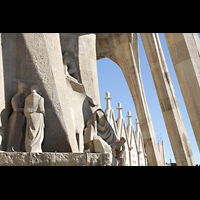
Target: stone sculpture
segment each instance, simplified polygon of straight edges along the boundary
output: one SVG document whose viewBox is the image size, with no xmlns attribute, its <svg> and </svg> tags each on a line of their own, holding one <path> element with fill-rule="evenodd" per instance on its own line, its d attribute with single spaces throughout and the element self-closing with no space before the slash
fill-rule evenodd
<svg viewBox="0 0 200 200">
<path fill-rule="evenodd" d="M 79 78 L 78 71 L 76 67 L 75 61 L 70 57 L 68 52 L 65 52 L 63 56 L 63 61 L 65 73 L 67 78 L 71 79 L 76 82 L 80 80 Z"/>
<path fill-rule="evenodd" d="M 100 110 L 94 121 L 89 121 L 86 128 L 87 121 L 91 119 L 93 114 L 100 105 L 100 100 L 98 82 L 97 63 L 96 61 L 105 57 L 112 60 L 121 68 L 130 90 L 138 117 L 149 164 L 157 166 L 163 165 L 156 139 L 150 112 L 148 107 L 140 69 L 138 41 L 138 33 L 0 33 L 0 116 L 0 144 L 2 150 L 14 151 L 20 151 L 22 148 L 22 142 L 21 137 L 23 130 L 25 119 L 23 112 L 25 98 L 22 90 L 13 98 L 12 102 L 13 112 L 8 121 L 10 113 L 11 106 L 9 106 L 10 100 L 14 93 L 13 89 L 18 81 L 23 80 L 29 87 L 34 82 L 42 86 L 42 90 L 45 100 L 45 106 L 47 114 L 45 131 L 47 132 L 43 146 L 43 150 L 47 152 L 70 152 L 75 153 L 83 151 L 82 144 L 83 130 L 85 126 L 85 140 L 89 135 L 94 135 L 91 141 L 95 148 L 95 141 L 102 145 L 107 145 L 113 151 L 115 145 L 118 141 L 112 144 L 112 130 L 109 130 L 109 126 L 104 127 L 105 118 L 100 116 Z M 141 37 L 153 77 L 161 108 L 169 135 L 177 165 L 195 165 L 187 134 L 182 119 L 174 90 L 157 33 L 140 33 Z M 175 69 L 193 129 L 196 137 L 197 143 L 200 149 L 200 137 L 198 133 L 199 129 L 200 109 L 199 103 L 200 95 L 199 91 L 200 85 L 199 73 L 200 59 L 200 48 L 199 38 L 197 33 L 165 33 L 166 40 Z M 107 110 L 106 114 L 111 113 L 107 120 L 113 119 L 113 113 Z M 111 123 L 114 128 L 114 132 L 117 133 L 115 123 Z M 124 148 L 121 147 L 116 149 L 117 152 Z M 63 71 L 63 64 L 65 67 L 65 74 Z"/>
<path fill-rule="evenodd" d="M 15 151 L 21 151 L 20 146 L 21 148 L 21 143 L 23 135 L 23 130 L 25 123 L 24 110 L 24 106 L 25 98 L 27 95 L 25 92 L 27 87 L 26 84 L 22 83 L 19 83 L 18 86 L 18 91 L 16 95 L 12 98 L 11 103 L 13 110 L 13 112 L 9 118 L 8 132 L 7 145 L 7 150 L 8 152 Z"/>
<path fill-rule="evenodd" d="M 39 89 L 37 85 L 33 85 L 31 89 L 31 93 L 25 100 L 25 105 L 24 110 L 25 116 L 27 120 L 26 131 L 25 144 L 26 152 L 42 152 L 42 150 L 41 145 L 44 138 L 44 117 L 45 113 L 44 104 L 44 98 L 39 95 Z"/>
<path fill-rule="evenodd" d="M 86 151 L 98 153 L 112 153 L 115 158 L 119 160 L 121 159 L 121 155 L 123 154 L 124 150 L 124 143 L 127 141 L 122 137 L 119 141 L 117 138 L 115 133 L 107 119 L 102 109 L 97 109 L 93 114 L 92 118 L 87 122 L 87 126 L 84 131 L 84 148 Z"/>
</svg>

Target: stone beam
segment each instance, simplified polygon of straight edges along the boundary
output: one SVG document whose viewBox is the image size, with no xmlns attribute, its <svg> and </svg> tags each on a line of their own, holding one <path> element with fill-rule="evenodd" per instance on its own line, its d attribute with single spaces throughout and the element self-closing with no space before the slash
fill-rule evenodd
<svg viewBox="0 0 200 200">
<path fill-rule="evenodd" d="M 194 159 L 192 153 L 188 138 L 179 107 L 169 73 L 164 56 L 158 35 L 157 33 L 142 33 L 141 36 L 144 47 L 150 67 L 156 89 L 160 105 L 165 123 L 173 151 L 177 164 L 178 165 L 187 166 L 191 166 L 195 165 Z"/>
<path fill-rule="evenodd" d="M 152 123 L 151 118 L 147 104 L 143 86 L 142 82 L 139 68 L 138 63 L 139 65 L 138 56 L 138 51 L 134 48 L 133 52 L 133 46 L 136 47 L 137 41 L 137 35 L 135 35 L 124 33 L 123 34 L 119 33 L 111 33 L 107 38 L 102 41 L 96 41 L 98 42 L 97 46 L 99 51 L 101 50 L 101 42 L 104 50 L 105 49 L 110 51 L 104 52 L 104 56 L 109 58 L 118 64 L 122 70 L 130 90 L 135 106 L 140 125 L 143 136 L 145 148 L 148 156 L 149 164 L 152 166 L 156 166 L 161 165 L 158 147 Z M 103 54 L 97 53 L 99 56 Z M 109 45 L 109 48 L 104 46 Z"/>
<path fill-rule="evenodd" d="M 187 110 L 191 123 L 195 136 L 199 150 L 200 150 L 200 44 L 199 37 L 197 33 L 165 33 L 165 36 L 168 47 L 174 67 L 180 87 L 184 100 Z"/>
</svg>

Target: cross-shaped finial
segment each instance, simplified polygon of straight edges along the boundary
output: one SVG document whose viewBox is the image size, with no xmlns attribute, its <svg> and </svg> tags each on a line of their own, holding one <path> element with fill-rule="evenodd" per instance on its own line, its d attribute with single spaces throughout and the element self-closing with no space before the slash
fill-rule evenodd
<svg viewBox="0 0 200 200">
<path fill-rule="evenodd" d="M 132 118 L 131 111 L 128 111 L 128 116 L 127 114 L 128 121 L 128 125 L 132 125 L 131 116 Z"/>
<path fill-rule="evenodd" d="M 139 122 L 137 117 L 135 120 L 136 127 L 136 131 L 139 131 Z"/>
<path fill-rule="evenodd" d="M 106 92 L 106 98 L 105 96 L 106 104 L 106 110 L 109 109 L 111 109 L 110 100 L 111 99 L 113 98 L 110 97 L 110 93 L 108 92 Z"/>
<path fill-rule="evenodd" d="M 120 111 L 124 108 L 121 107 L 121 103 L 119 101 L 118 105 L 118 109 L 117 107 L 118 113 L 118 119 L 121 118 L 122 118 L 122 111 Z"/>
</svg>

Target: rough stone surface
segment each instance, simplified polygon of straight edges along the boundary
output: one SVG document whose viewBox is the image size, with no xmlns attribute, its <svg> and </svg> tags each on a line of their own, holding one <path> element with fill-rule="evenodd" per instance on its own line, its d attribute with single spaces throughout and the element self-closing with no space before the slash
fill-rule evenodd
<svg viewBox="0 0 200 200">
<path fill-rule="evenodd" d="M 116 159 L 109 153 L 57 153 L 45 152 L 41 153 L 19 152 L 0 152 L 0 166 L 108 166 L 117 165 Z"/>
<path fill-rule="evenodd" d="M 44 104 L 46 113 L 45 122 L 45 134 L 42 150 L 46 152 L 81 152 L 84 150 L 78 146 L 77 137 L 78 134 L 82 134 L 86 122 L 91 116 L 92 111 L 91 110 L 85 93 L 79 92 L 74 90 L 69 80 L 65 76 L 63 66 L 61 42 L 60 40 L 59 33 L 1 33 L 0 66 L 0 72 L 3 79 L 0 80 L 2 99 L 0 100 L 1 112 L 1 132 L 5 130 L 5 138 L 2 150 L 6 149 L 8 118 L 12 110 L 10 102 L 17 91 L 17 84 L 22 81 L 28 85 L 27 92 L 29 94 L 32 85 L 38 85 L 45 100 Z M 85 42 L 83 38 L 79 44 L 78 35 L 74 40 L 77 44 L 75 46 L 71 43 L 67 47 L 72 48 L 70 56 L 78 58 L 78 53 L 76 50 L 77 45 Z M 95 38 L 93 35 L 92 40 L 94 45 Z M 69 38 L 74 38 L 72 34 Z M 2 84 L 1 80 L 4 80 Z"/>
<path fill-rule="evenodd" d="M 165 36 L 168 47 L 177 77 L 183 97 L 195 136 L 199 150 L 200 150 L 200 102 L 200 63 L 200 42 L 199 37 L 197 33 L 165 33 Z"/>
</svg>

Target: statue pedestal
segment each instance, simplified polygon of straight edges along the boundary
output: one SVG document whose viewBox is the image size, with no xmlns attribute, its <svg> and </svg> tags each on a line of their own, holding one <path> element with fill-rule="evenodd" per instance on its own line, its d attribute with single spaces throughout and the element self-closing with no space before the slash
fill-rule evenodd
<svg viewBox="0 0 200 200">
<path fill-rule="evenodd" d="M 109 153 L 60 153 L 46 152 L 40 153 L 18 152 L 5 152 L 1 151 L 0 154 L 0 166 L 116 166 L 117 164 L 116 159 Z"/>
</svg>

